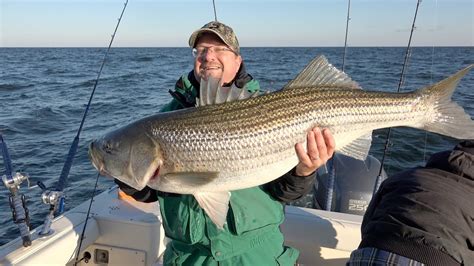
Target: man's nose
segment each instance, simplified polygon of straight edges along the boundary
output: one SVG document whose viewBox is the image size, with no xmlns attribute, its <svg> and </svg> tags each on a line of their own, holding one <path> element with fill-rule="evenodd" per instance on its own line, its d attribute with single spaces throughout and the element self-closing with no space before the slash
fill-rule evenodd
<svg viewBox="0 0 474 266">
<path fill-rule="evenodd" d="M 203 60 L 210 61 L 211 61 L 216 58 L 216 54 L 214 50 L 212 49 L 207 49 L 204 51 L 203 52 L 202 56 Z"/>
</svg>

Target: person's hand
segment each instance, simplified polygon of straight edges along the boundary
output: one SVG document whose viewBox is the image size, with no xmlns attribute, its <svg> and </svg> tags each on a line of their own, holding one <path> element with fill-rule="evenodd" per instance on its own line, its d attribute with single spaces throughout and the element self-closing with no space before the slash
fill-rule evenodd
<svg viewBox="0 0 474 266">
<path fill-rule="evenodd" d="M 296 176 L 307 176 L 315 172 L 318 168 L 324 164 L 333 156 L 335 148 L 335 141 L 331 133 L 328 129 L 323 129 L 322 133 L 319 128 L 315 127 L 307 134 L 307 148 L 305 151 L 303 143 L 296 143 L 295 148 L 299 161 L 296 167 L 295 172 Z"/>
</svg>

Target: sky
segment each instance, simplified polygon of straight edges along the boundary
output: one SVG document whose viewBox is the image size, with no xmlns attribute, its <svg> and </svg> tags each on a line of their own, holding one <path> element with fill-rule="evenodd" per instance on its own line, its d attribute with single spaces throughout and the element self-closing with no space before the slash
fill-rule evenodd
<svg viewBox="0 0 474 266">
<path fill-rule="evenodd" d="M 315 47 L 326 46 L 344 46 L 348 0 L 215 0 L 217 19 L 231 26 L 237 34 L 241 47 L 303 46 Z M 126 0 L 0 0 L 0 47 L 106 47 L 109 41 Z M 114 41 L 113 47 L 185 47 L 192 32 L 208 22 L 214 20 L 212 0 L 129 0 L 128 4 Z M 348 46 L 406 46 L 416 8 L 417 0 L 352 0 L 351 5 L 348 38 Z M 412 42 L 412 46 L 474 46 L 474 0 L 423 0 L 420 5 Z"/>
</svg>

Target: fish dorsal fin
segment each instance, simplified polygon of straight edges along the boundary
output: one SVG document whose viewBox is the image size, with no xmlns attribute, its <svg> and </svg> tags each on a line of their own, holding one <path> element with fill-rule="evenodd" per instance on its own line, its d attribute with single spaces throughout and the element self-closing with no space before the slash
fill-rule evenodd
<svg viewBox="0 0 474 266">
<path fill-rule="evenodd" d="M 213 104 L 216 97 L 217 91 L 218 91 L 220 87 L 219 82 L 220 84 L 220 80 L 209 77 L 207 80 L 201 79 L 200 86 L 200 91 L 199 100 L 196 100 L 197 106 L 202 106 L 209 105 Z"/>
<path fill-rule="evenodd" d="M 350 89 L 361 89 L 359 85 L 355 82 L 346 74 L 335 67 L 329 63 L 325 56 L 322 55 L 312 60 L 293 80 L 292 80 L 285 85 L 283 89 L 289 89 L 297 87 L 322 86 L 343 88 Z"/>
<path fill-rule="evenodd" d="M 200 206 L 219 229 L 223 229 L 224 225 L 226 221 L 227 213 L 229 208 L 229 204 L 231 193 L 227 191 L 218 191 L 216 192 L 198 192 L 193 195 Z"/>
<path fill-rule="evenodd" d="M 368 155 L 372 140 L 372 132 L 369 133 L 358 138 L 346 145 L 340 150 L 338 150 L 338 152 L 356 159 L 364 161 Z"/>
<path fill-rule="evenodd" d="M 220 104 L 222 103 L 245 99 L 258 96 L 259 92 L 250 93 L 245 85 L 243 88 L 238 88 L 234 83 L 229 87 L 222 87 L 220 84 L 220 79 L 209 77 L 208 80 L 201 79 L 200 86 L 200 93 L 199 97 L 196 101 L 196 107 L 208 105 Z"/>
</svg>

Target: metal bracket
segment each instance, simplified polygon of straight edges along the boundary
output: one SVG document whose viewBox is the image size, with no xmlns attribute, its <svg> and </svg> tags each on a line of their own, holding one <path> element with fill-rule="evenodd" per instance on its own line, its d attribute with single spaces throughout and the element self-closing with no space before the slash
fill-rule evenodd
<svg viewBox="0 0 474 266">
<path fill-rule="evenodd" d="M 29 213 L 28 209 L 26 205 L 26 198 L 23 194 L 19 192 L 19 188 L 21 183 L 26 180 L 28 183 L 28 188 L 30 184 L 28 175 L 24 175 L 18 172 L 11 176 L 3 175 L 2 178 L 4 184 L 9 190 L 11 194 L 9 196 L 9 201 L 13 219 L 13 222 L 19 226 L 19 227 L 23 242 L 23 246 L 27 247 L 31 245 L 30 224 L 30 220 Z"/>
</svg>

